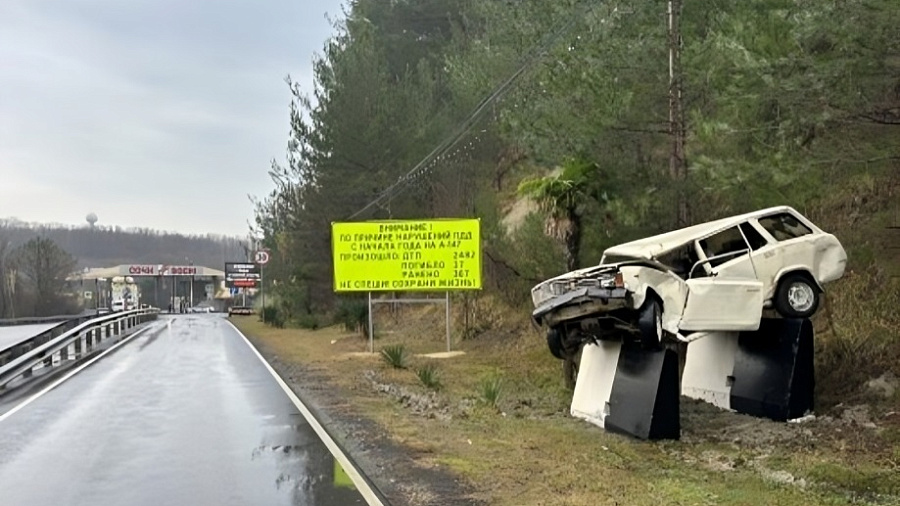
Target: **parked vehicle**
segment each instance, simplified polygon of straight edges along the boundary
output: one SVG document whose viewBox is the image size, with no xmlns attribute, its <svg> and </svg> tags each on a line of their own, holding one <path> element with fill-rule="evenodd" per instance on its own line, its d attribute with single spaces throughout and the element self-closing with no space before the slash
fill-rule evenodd
<svg viewBox="0 0 900 506">
<path fill-rule="evenodd" d="M 843 276 L 847 257 L 838 239 L 820 229 L 791 207 L 781 206 L 709 222 L 612 247 L 605 251 L 598 266 L 573 271 L 540 283 L 532 289 L 533 319 L 548 328 L 547 341 L 552 353 L 561 359 L 564 351 L 586 341 L 623 338 L 636 340 L 648 347 L 657 347 L 666 339 L 690 341 L 701 331 L 749 331 L 758 329 L 764 307 L 770 307 L 785 318 L 809 318 L 819 306 L 823 285 Z"/>
<path fill-rule="evenodd" d="M 111 308 L 113 312 L 118 311 L 129 311 L 137 308 L 139 303 L 140 294 L 138 286 L 135 282 L 133 277 L 119 276 L 113 277 L 110 284 L 111 296 Z"/>
<path fill-rule="evenodd" d="M 228 316 L 239 315 L 250 315 L 254 314 L 253 308 L 248 306 L 231 306 L 228 310 Z"/>
</svg>

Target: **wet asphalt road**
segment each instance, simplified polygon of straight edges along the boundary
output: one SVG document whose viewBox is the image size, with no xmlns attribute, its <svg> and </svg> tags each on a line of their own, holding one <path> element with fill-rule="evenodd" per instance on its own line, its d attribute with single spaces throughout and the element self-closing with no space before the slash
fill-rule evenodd
<svg viewBox="0 0 900 506">
<path fill-rule="evenodd" d="M 15 413 L 9 402 L 0 405 L 0 502 L 3 506 L 80 505 L 341 505 L 366 504 L 301 414 L 239 334 L 218 315 L 187 315 L 163 318 L 150 324 L 149 329 Z"/>
</svg>

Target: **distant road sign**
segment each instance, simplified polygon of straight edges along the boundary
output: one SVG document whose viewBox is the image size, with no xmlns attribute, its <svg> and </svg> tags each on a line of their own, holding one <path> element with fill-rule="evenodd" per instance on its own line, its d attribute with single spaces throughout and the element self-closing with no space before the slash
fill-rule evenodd
<svg viewBox="0 0 900 506">
<path fill-rule="evenodd" d="M 339 223 L 332 223 L 332 239 L 334 270 L 334 291 L 342 292 L 472 290 L 482 288 L 480 223 L 478 219 L 446 219 L 442 220 L 379 221 Z"/>
<path fill-rule="evenodd" d="M 260 250 L 255 253 L 255 261 L 257 264 L 264 265 L 269 262 L 270 258 L 269 252 L 264 250 Z"/>
<path fill-rule="evenodd" d="M 259 265 L 253 263 L 239 262 L 225 263 L 225 276 L 226 286 L 230 287 L 251 288 L 257 288 L 260 280 L 260 276 Z"/>
</svg>

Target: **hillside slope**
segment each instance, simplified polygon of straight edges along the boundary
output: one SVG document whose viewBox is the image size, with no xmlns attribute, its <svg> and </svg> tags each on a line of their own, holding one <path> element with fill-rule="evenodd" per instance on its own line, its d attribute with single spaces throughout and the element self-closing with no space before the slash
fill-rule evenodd
<svg viewBox="0 0 900 506">
<path fill-rule="evenodd" d="M 182 264 L 191 263 L 222 269 L 225 261 L 240 261 L 246 259 L 246 241 L 239 238 L 215 235 L 191 236 L 147 230 L 126 230 L 115 228 L 62 227 L 58 226 L 26 224 L 0 220 L 0 239 L 9 240 L 13 248 L 37 236 L 46 236 L 77 259 L 79 267 L 103 267 L 129 263 L 140 264 Z"/>
</svg>

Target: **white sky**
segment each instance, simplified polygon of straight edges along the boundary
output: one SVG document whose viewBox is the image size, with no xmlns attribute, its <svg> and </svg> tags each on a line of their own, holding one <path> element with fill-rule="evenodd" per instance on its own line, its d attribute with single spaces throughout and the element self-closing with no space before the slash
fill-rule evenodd
<svg viewBox="0 0 900 506">
<path fill-rule="evenodd" d="M 288 75 L 312 90 L 312 60 L 334 30 L 328 18 L 342 18 L 342 0 L 0 0 L 0 218 L 14 217 L 27 222 L 85 224 L 85 215 L 95 211 L 101 224 L 203 234 L 246 235 L 253 210 L 247 195 L 264 196 L 273 188 L 267 173 L 272 158 L 282 162 L 288 137 L 289 90 L 283 79 Z"/>
</svg>

